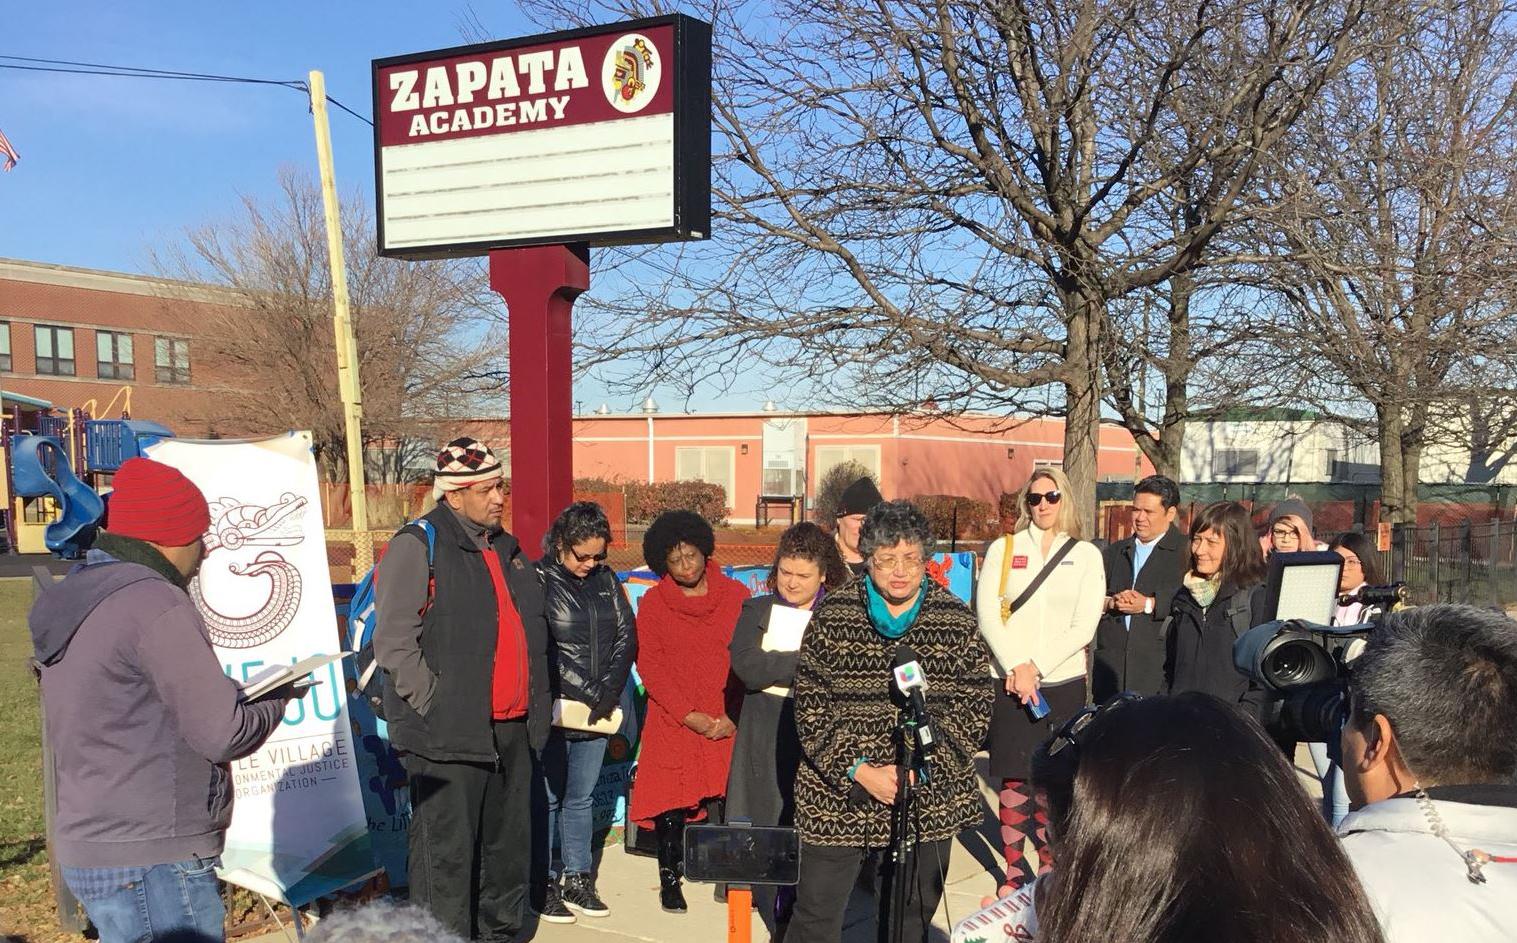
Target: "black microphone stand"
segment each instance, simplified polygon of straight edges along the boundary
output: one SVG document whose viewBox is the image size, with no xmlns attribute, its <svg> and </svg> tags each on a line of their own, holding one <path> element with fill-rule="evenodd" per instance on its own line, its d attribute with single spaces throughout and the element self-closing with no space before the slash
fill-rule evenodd
<svg viewBox="0 0 1517 943">
<path fill-rule="evenodd" d="M 907 900 L 911 892 L 911 880 L 908 871 L 908 860 L 915 864 L 916 849 L 911 830 L 918 781 L 927 782 L 928 770 L 920 738 L 922 721 L 909 700 L 895 731 L 897 758 L 897 784 L 895 801 L 892 807 L 891 837 L 889 853 L 890 873 L 889 940 L 893 943 L 906 943 L 903 936 Z"/>
</svg>

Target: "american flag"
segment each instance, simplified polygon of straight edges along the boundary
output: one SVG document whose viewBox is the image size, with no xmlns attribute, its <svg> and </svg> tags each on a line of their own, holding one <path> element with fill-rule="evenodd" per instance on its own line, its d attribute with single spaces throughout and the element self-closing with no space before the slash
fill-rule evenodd
<svg viewBox="0 0 1517 943">
<path fill-rule="evenodd" d="M 3 156 L 4 160 L 3 170 L 8 172 L 14 168 L 19 160 L 19 154 L 1 130 L 0 132 L 0 156 Z"/>
</svg>

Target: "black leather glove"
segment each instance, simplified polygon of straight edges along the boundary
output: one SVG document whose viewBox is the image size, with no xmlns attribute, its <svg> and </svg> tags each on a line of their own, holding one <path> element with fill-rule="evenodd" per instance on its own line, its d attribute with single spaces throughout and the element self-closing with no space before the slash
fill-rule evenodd
<svg viewBox="0 0 1517 943">
<path fill-rule="evenodd" d="M 592 707 L 589 717 L 592 722 L 607 719 L 611 716 L 613 712 L 619 705 L 619 698 L 614 698 L 609 697 L 603 697 Z"/>
</svg>

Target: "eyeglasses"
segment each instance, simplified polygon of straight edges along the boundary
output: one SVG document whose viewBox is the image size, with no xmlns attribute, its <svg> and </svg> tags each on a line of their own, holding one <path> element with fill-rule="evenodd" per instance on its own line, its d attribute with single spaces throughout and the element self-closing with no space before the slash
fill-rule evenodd
<svg viewBox="0 0 1517 943">
<path fill-rule="evenodd" d="M 1272 531 L 1272 537 L 1276 540 L 1299 540 L 1299 535 L 1297 531 L 1293 529 L 1276 529 Z"/>
<path fill-rule="evenodd" d="M 598 554 L 580 554 L 571 547 L 569 551 L 572 556 L 578 563 L 583 564 L 589 562 L 603 562 L 608 559 L 609 552 L 604 550 Z"/>
<path fill-rule="evenodd" d="M 1026 503 L 1030 508 L 1039 506 L 1046 499 L 1050 506 L 1057 505 L 1060 501 L 1062 496 L 1060 491 L 1055 490 L 1043 493 L 1028 493 L 1026 497 Z"/>
<path fill-rule="evenodd" d="M 871 557 L 871 567 L 884 572 L 901 572 L 910 573 L 922 568 L 924 564 L 924 558 L 914 555 L 908 555 L 900 558 L 875 556 Z"/>
<path fill-rule="evenodd" d="M 1059 729 L 1047 743 L 1046 752 L 1049 757 L 1057 755 L 1066 747 L 1078 747 L 1080 737 L 1085 731 L 1101 714 L 1124 705 L 1141 700 L 1141 696 L 1132 692 L 1122 692 L 1105 701 L 1100 705 L 1087 707 L 1073 715 L 1061 725 Z"/>
<path fill-rule="evenodd" d="M 1350 567 L 1362 568 L 1362 562 L 1357 558 L 1350 557 L 1348 558 L 1344 558 L 1343 567 L 1346 569 Z"/>
</svg>

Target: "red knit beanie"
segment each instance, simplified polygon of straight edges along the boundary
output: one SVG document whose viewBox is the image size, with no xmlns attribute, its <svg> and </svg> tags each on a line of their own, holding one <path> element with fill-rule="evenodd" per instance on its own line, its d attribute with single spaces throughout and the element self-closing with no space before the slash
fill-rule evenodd
<svg viewBox="0 0 1517 943">
<path fill-rule="evenodd" d="M 199 488 L 176 468 L 148 459 L 134 457 L 123 463 L 113 480 L 113 488 L 107 504 L 106 530 L 115 535 L 142 540 L 166 547 L 186 546 L 200 540 L 210 527 L 210 517 L 207 501 Z"/>
</svg>

